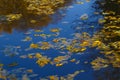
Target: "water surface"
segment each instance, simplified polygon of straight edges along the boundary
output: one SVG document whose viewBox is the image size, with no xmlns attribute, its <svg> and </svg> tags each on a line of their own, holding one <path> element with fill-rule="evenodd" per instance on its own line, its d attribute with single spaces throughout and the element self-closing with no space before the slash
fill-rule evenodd
<svg viewBox="0 0 120 80">
<path fill-rule="evenodd" d="M 52 59 L 55 57 L 65 55 L 69 53 L 68 51 L 59 49 L 51 48 L 47 50 L 35 49 L 27 49 L 29 48 L 31 43 L 36 43 L 43 42 L 43 41 L 52 43 L 52 40 L 55 38 L 65 38 L 69 40 L 72 40 L 76 37 L 72 36 L 78 33 L 79 34 L 86 32 L 90 34 L 92 36 L 93 34 L 101 29 L 102 25 L 99 25 L 98 20 L 103 17 L 102 15 L 98 14 L 94 14 L 95 10 L 96 11 L 92 6 L 95 5 L 94 0 L 93 0 L 89 2 L 83 1 L 85 3 L 81 4 L 78 4 L 74 2 L 68 6 L 66 6 L 60 9 L 53 15 L 51 15 L 51 19 L 50 19 L 46 17 L 41 21 L 40 20 L 40 25 L 32 25 L 34 27 L 30 27 L 31 25 L 27 24 L 27 22 L 18 22 L 18 23 L 5 26 L 1 25 L 0 27 L 4 27 L 1 29 L 0 40 L 0 63 L 1 63 L 5 64 L 3 68 L 7 71 L 9 75 L 13 75 L 12 74 L 16 75 L 17 79 L 14 80 L 21 80 L 22 76 L 26 74 L 27 74 L 29 78 L 31 79 L 29 80 L 39 80 L 39 78 L 44 78 L 51 75 L 65 76 L 69 74 L 73 74 L 76 71 L 83 70 L 86 72 L 82 72 L 75 76 L 74 80 L 96 80 L 95 72 L 91 66 L 90 61 L 96 58 L 96 56 L 98 56 L 97 52 L 99 52 L 99 51 L 93 48 L 89 48 L 85 51 L 80 53 L 76 53 L 71 56 L 67 61 L 67 63 L 60 67 L 56 67 L 55 65 L 48 64 L 43 67 L 40 67 L 36 62 L 37 59 L 24 58 L 20 58 L 20 56 L 31 54 L 34 54 L 39 52 L 43 54 L 42 55 L 50 57 Z M 28 69 L 32 69 L 33 71 L 32 75 L 33 74 L 38 74 L 38 75 L 34 77 L 29 77 L 30 75 L 29 73 L 24 72 L 24 71 Z M 50 29 L 52 29 L 55 28 L 60 29 L 60 32 L 55 33 L 50 31 Z M 88 19 L 86 20 L 82 20 L 79 18 L 83 15 L 87 15 L 88 17 Z M 46 34 L 51 37 L 46 37 L 34 36 L 38 34 Z M 80 62 L 77 64 L 68 61 L 71 59 L 74 59 L 73 58 Z M 31 39 L 30 41 L 23 41 L 28 35 Z M 17 63 L 17 66 L 9 67 L 11 66 L 8 65 L 12 63 Z M 36 32 L 36 30 L 42 30 L 42 32 Z M 23 72 L 19 72 L 22 67 L 23 69 Z M 16 27 L 11 27 L 14 26 Z M 17 71 L 18 69 L 18 73 Z"/>
</svg>

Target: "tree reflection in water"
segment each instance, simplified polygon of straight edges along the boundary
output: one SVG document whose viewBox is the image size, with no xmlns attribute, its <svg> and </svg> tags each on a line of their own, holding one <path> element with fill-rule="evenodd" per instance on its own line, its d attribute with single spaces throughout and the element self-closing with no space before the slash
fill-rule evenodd
<svg viewBox="0 0 120 80">
<path fill-rule="evenodd" d="M 52 18 L 48 16 L 45 16 L 43 17 L 42 18 L 40 17 L 33 18 L 29 17 L 28 18 L 26 17 L 18 21 L 15 21 L 11 23 L 6 23 L 8 22 L 0 24 L 0 32 L 5 32 L 12 33 L 13 29 L 15 29 L 19 31 L 25 31 L 31 28 L 40 28 L 41 26 L 41 28 L 48 25 L 52 20 Z M 36 22 L 35 23 L 31 23 L 30 20 L 34 20 L 34 18 Z"/>
<path fill-rule="evenodd" d="M 120 69 L 118 68 L 114 68 L 110 67 L 112 68 L 107 68 L 102 70 L 96 71 L 95 72 L 96 80 L 120 80 L 120 78 L 119 73 L 120 75 Z"/>
<path fill-rule="evenodd" d="M 66 2 L 57 6 L 59 7 L 53 7 L 56 13 L 57 14 L 51 15 L 45 15 L 43 14 L 37 15 L 30 13 L 29 12 L 26 8 L 27 5 L 29 5 L 25 3 L 24 0 L 0 0 L 0 32 L 5 32 L 12 33 L 13 29 L 19 30 L 22 31 L 28 30 L 30 28 L 41 28 L 48 25 L 49 24 L 53 22 L 55 23 L 63 17 L 61 12 L 65 12 L 65 10 L 64 9 L 60 11 L 57 10 L 60 8 L 66 6 L 72 3 L 72 0 L 64 1 Z M 5 20 L 7 19 L 3 16 L 5 15 L 8 15 L 11 14 L 22 14 L 22 17 L 20 19 L 9 22 Z M 56 16 L 58 17 L 55 17 Z"/>
</svg>

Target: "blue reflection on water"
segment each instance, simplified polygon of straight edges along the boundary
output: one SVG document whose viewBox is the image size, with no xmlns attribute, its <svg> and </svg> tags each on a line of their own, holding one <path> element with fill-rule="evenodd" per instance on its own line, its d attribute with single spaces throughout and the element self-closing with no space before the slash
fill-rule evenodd
<svg viewBox="0 0 120 80">
<path fill-rule="evenodd" d="M 32 37 L 32 41 L 26 42 L 22 42 L 21 40 L 27 36 L 23 33 L 25 32 L 19 32 L 15 30 L 14 30 L 12 34 L 2 33 L 3 37 L 0 37 L 0 46 L 1 52 L 0 57 L 0 61 L 5 64 L 4 68 L 9 71 L 14 69 L 24 67 L 27 69 L 33 69 L 34 71 L 34 73 L 39 74 L 39 77 L 43 77 L 51 75 L 56 75 L 63 76 L 78 70 L 85 70 L 85 72 L 83 73 L 81 73 L 75 77 L 75 80 L 95 80 L 94 73 L 93 69 L 92 69 L 90 64 L 84 64 L 84 61 L 88 61 L 89 62 L 94 59 L 98 54 L 96 54 L 98 51 L 94 49 L 88 49 L 88 50 L 84 52 L 84 54 L 72 56 L 72 57 L 77 59 L 80 60 L 80 63 L 76 65 L 74 63 L 70 63 L 63 65 L 65 66 L 59 67 L 55 67 L 54 65 L 50 65 L 48 64 L 47 66 L 40 68 L 35 62 L 37 61 L 34 59 L 32 60 L 27 58 L 23 59 L 19 58 L 20 55 L 26 54 L 40 52 L 44 54 L 42 55 L 46 55 L 52 57 L 58 56 L 57 55 L 58 52 L 59 54 L 59 50 L 57 50 L 51 49 L 46 51 L 40 50 L 34 50 L 34 49 L 29 51 L 25 51 L 25 49 L 29 47 L 30 43 L 35 42 L 44 41 L 44 39 L 42 38 L 37 38 L 33 36 L 34 32 L 32 28 L 31 30 L 27 31 L 32 33 L 28 35 L 28 36 Z M 61 29 L 60 35 L 57 37 L 64 37 L 69 39 L 73 38 L 72 34 L 77 33 L 87 32 L 91 34 L 91 35 L 93 34 L 100 29 L 101 26 L 97 24 L 98 19 L 102 17 L 101 15 L 95 15 L 94 12 L 95 11 L 94 8 L 92 8 L 94 1 L 90 1 L 92 2 L 81 4 L 72 4 L 71 7 L 67 8 L 66 11 L 65 16 L 60 20 L 56 23 L 52 24 L 52 23 L 50 24 L 46 27 L 42 29 L 46 34 L 51 34 L 51 32 L 49 31 L 51 28 L 55 28 L 57 27 Z M 6 46 L 10 46 L 8 45 L 13 46 L 21 46 L 21 49 L 17 51 L 20 53 L 18 54 L 13 57 L 6 56 L 3 54 L 3 50 Z M 89 18 L 89 19 L 84 22 L 80 20 L 80 16 L 84 14 L 88 14 Z M 18 62 L 18 66 L 12 67 L 10 67 L 6 66 L 12 62 Z M 55 37 L 51 37 L 45 40 L 46 41 L 50 41 Z M 90 28 L 90 26 L 94 26 L 94 28 Z M 80 28 L 80 30 L 75 28 L 78 27 Z M 93 57 L 94 55 L 95 57 Z M 38 80 L 38 78 L 36 79 Z M 53 16 L 54 18 L 54 15 Z"/>
</svg>

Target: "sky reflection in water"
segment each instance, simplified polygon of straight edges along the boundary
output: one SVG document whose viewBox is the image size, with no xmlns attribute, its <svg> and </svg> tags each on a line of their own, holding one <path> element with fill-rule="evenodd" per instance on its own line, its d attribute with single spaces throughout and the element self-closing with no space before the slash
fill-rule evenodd
<svg viewBox="0 0 120 80">
<path fill-rule="evenodd" d="M 47 16 L 42 19 L 37 23 L 39 24 L 31 24 L 28 22 L 27 24 L 27 21 L 22 23 L 21 25 L 22 21 L 21 19 L 21 23 L 17 22 L 10 25 L 4 24 L 0 24 L 1 30 L 0 28 L 1 33 L 0 38 L 0 62 L 5 64 L 4 69 L 6 69 L 9 73 L 10 74 L 14 74 L 14 70 L 19 70 L 18 71 L 18 73 L 15 71 L 16 72 L 15 74 L 20 77 L 25 74 L 27 73 L 25 72 L 19 72 L 20 68 L 24 68 L 24 71 L 28 69 L 33 69 L 34 73 L 39 75 L 36 77 L 31 77 L 32 80 L 38 80 L 40 77 L 43 78 L 50 75 L 57 75 L 62 76 L 73 73 L 76 71 L 83 70 L 85 70 L 85 72 L 81 73 L 76 76 L 74 80 L 96 80 L 95 77 L 94 72 L 89 63 L 89 62 L 95 58 L 98 54 L 93 54 L 98 52 L 100 52 L 95 49 L 90 49 L 88 48 L 85 52 L 77 54 L 72 55 L 70 59 L 71 59 L 75 58 L 78 62 L 80 59 L 80 63 L 76 64 L 74 63 L 70 63 L 70 62 L 66 64 L 61 67 L 56 67 L 55 65 L 51 65 L 49 64 L 44 67 L 41 67 L 36 64 L 36 59 L 28 59 L 30 58 L 21 59 L 20 56 L 30 54 L 34 54 L 37 52 L 43 53 L 41 54 L 53 58 L 59 55 L 64 55 L 67 53 L 69 53 L 65 50 L 66 51 L 62 51 L 54 49 L 45 50 L 35 49 L 28 50 L 30 49 L 28 49 L 31 43 L 37 43 L 41 41 L 51 42 L 52 39 L 57 38 L 64 38 L 71 39 L 75 38 L 72 36 L 75 35 L 77 33 L 87 32 L 92 35 L 102 27 L 98 24 L 97 24 L 99 19 L 102 18 L 102 15 L 98 14 L 94 14 L 95 10 L 92 6 L 94 2 L 95 1 L 90 1 L 92 2 L 84 2 L 84 4 L 79 4 L 73 3 L 72 5 L 68 6 L 64 9 L 61 8 L 58 12 L 51 17 Z M 53 28 L 59 28 L 60 30 L 60 32 L 56 33 L 49 32 L 51 31 L 49 30 Z M 35 37 L 35 34 L 49 34 L 47 35 L 52 37 Z M 86 20 L 80 20 L 80 16 L 86 14 L 88 15 L 88 19 Z M 25 41 L 21 41 L 27 37 L 25 36 L 28 36 L 33 39 L 32 40 L 24 42 Z M 18 66 L 11 67 L 7 65 L 14 62 L 16 62 Z M 34 31 L 38 29 L 40 29 L 44 32 L 36 32 Z M 61 54 L 61 52 L 64 52 L 65 54 Z M 88 62 L 88 64 L 83 63 L 85 62 Z M 58 35 L 56 36 L 50 36 L 52 35 Z M 35 30 L 34 28 L 35 26 Z"/>
</svg>

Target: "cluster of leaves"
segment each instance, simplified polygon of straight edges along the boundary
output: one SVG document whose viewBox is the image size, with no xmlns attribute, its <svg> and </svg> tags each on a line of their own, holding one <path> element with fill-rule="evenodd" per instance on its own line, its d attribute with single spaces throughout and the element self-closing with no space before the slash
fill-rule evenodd
<svg viewBox="0 0 120 80">
<path fill-rule="evenodd" d="M 40 14 L 47 15 L 52 14 L 56 11 L 54 11 L 56 7 L 57 8 L 59 5 L 64 4 L 64 0 L 24 0 L 28 5 L 26 6 L 28 7 L 26 7 L 29 12 L 33 14 L 42 15 Z"/>
<path fill-rule="evenodd" d="M 49 80 L 47 79 L 52 80 L 74 80 L 75 77 L 80 73 L 84 72 L 84 70 L 79 70 L 77 71 L 73 72 L 75 73 L 69 74 L 68 74 L 65 76 L 52 75 L 48 76 L 44 78 L 39 79 L 41 80 Z"/>
<path fill-rule="evenodd" d="M 108 48 L 103 48 L 101 53 L 105 55 L 106 60 L 104 62 L 101 58 L 101 61 L 100 58 L 97 59 L 92 62 L 92 64 L 94 64 L 93 66 L 95 67 L 95 62 L 96 64 L 101 63 L 101 65 L 104 63 L 109 64 L 110 66 L 110 64 L 114 67 L 120 68 L 120 15 L 118 11 L 119 11 L 120 11 L 120 10 L 118 10 L 118 6 L 120 9 L 120 0 L 109 0 L 111 1 L 106 0 L 101 3 L 99 3 L 101 8 L 104 10 L 102 13 L 104 15 L 104 19 L 106 22 L 105 21 L 103 29 L 99 32 L 98 31 L 99 38 L 107 47 Z M 98 68 L 97 65 L 96 68 Z M 106 61 L 107 59 L 107 63 Z"/>
<path fill-rule="evenodd" d="M 61 6 L 65 3 L 65 0 L 23 0 L 19 1 L 15 0 L 9 0 L 11 1 L 7 0 L 1 0 L 0 3 L 0 10 L 1 10 L 0 14 L 4 15 L 9 14 L 16 14 L 20 13 L 18 14 L 22 13 L 20 14 L 25 15 L 29 13 L 33 14 L 42 15 L 42 14 L 45 15 L 53 14 L 55 11 L 55 9 L 59 8 Z"/>
<path fill-rule="evenodd" d="M 2 15 L 3 20 L 2 18 L 0 21 L 2 20 L 3 22 L 4 20 L 9 21 L 14 21 L 20 19 L 23 15 L 23 17 L 26 16 L 30 16 L 32 17 L 34 15 L 39 15 L 39 16 L 43 15 L 47 15 L 47 16 L 51 14 L 54 14 L 57 9 L 61 7 L 59 6 L 63 6 L 64 3 L 65 5 L 65 0 L 19 0 L 21 1 L 13 0 L 8 1 L 10 0 L 0 0 L 0 12 L 1 10 L 0 14 L 0 18 Z M 15 16 L 19 14 L 20 14 L 21 16 L 19 18 Z M 7 16 L 10 15 L 9 20 Z M 14 20 L 13 18 L 14 16 Z"/>
<path fill-rule="evenodd" d="M 22 29 L 27 30 L 29 28 L 33 28 L 33 27 L 35 28 L 36 26 L 40 26 L 42 27 L 48 25 L 51 21 L 52 23 L 52 17 L 50 15 L 55 13 L 59 8 L 64 6 L 68 3 L 66 2 L 70 2 L 71 0 L 66 1 L 64 0 L 19 0 L 21 1 L 15 0 L 0 0 L 0 23 L 1 21 L 0 28 L 0 32 L 4 31 L 10 33 L 12 32 L 13 28 L 17 29 L 18 30 L 24 30 Z M 58 12 L 59 14 L 58 16 L 62 15 Z"/>
</svg>

